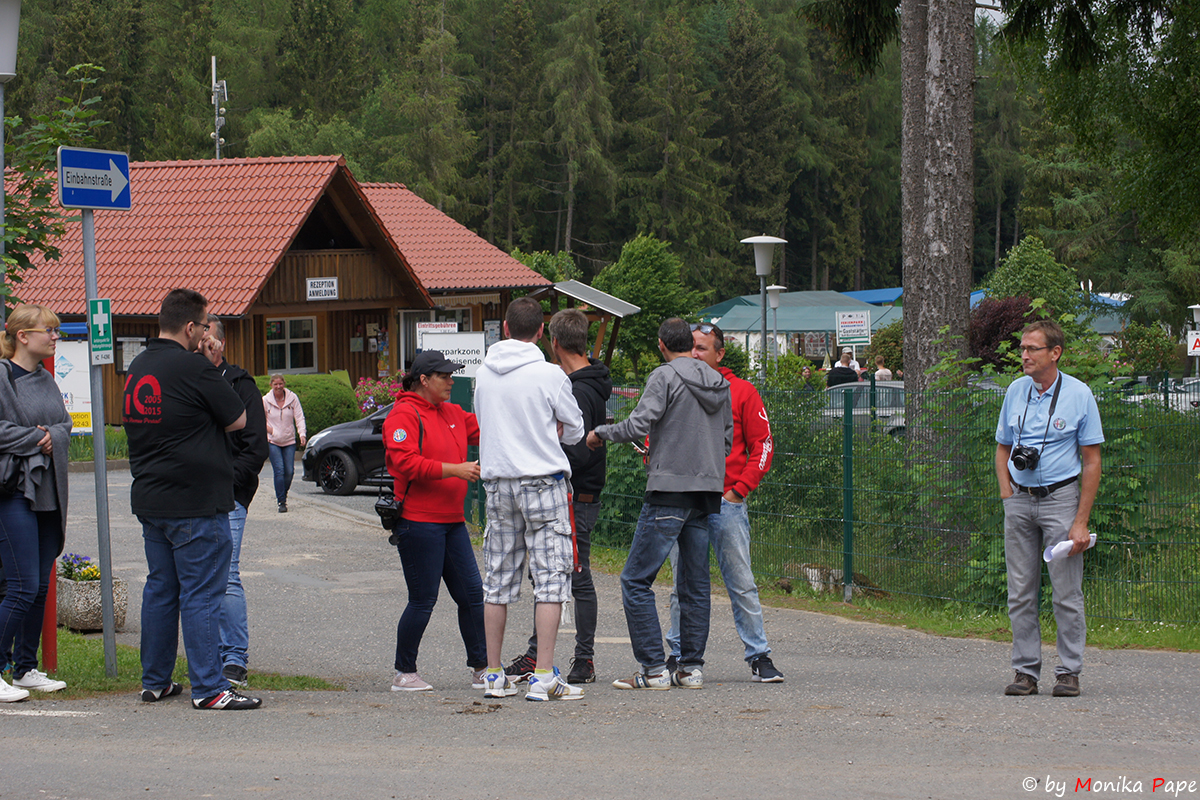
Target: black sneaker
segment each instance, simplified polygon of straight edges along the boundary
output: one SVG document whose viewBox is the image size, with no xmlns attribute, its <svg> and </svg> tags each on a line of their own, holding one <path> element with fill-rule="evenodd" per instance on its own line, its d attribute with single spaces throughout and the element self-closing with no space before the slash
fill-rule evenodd
<svg viewBox="0 0 1200 800">
<path fill-rule="evenodd" d="M 140 696 L 142 703 L 151 703 L 171 697 L 177 696 L 181 693 L 183 688 L 180 683 L 172 682 L 168 687 L 158 690 L 143 689 Z"/>
<path fill-rule="evenodd" d="M 1080 688 L 1078 675 L 1074 674 L 1061 674 L 1057 676 L 1056 683 L 1052 691 L 1052 696 L 1059 697 L 1074 697 L 1080 695 Z"/>
<path fill-rule="evenodd" d="M 678 661 L 677 656 L 671 655 L 667 657 L 666 668 L 669 673 L 673 675 L 678 669 Z"/>
<path fill-rule="evenodd" d="M 288 513 L 288 508 L 286 502 L 279 502 L 278 505 L 278 513 Z"/>
<path fill-rule="evenodd" d="M 223 676 L 233 684 L 240 687 L 244 687 L 248 686 L 248 672 L 246 668 L 235 663 L 224 664 L 222 672 Z"/>
<path fill-rule="evenodd" d="M 529 677 L 534 671 L 536 667 L 536 661 L 527 655 L 521 655 L 505 668 L 505 673 L 514 685 L 528 681 Z"/>
<path fill-rule="evenodd" d="M 214 696 L 198 700 L 193 699 L 193 704 L 196 709 L 207 710 L 246 710 L 260 708 L 263 700 L 242 695 L 236 689 L 229 689 Z"/>
<path fill-rule="evenodd" d="M 567 679 L 568 684 L 577 684 L 594 683 L 596 679 L 593 660 L 591 659 L 579 659 L 577 658 L 572 660 L 572 667 Z"/>
<path fill-rule="evenodd" d="M 784 676 L 773 664 L 772 660 L 766 656 L 762 656 L 753 660 L 750 664 L 752 672 L 752 682 L 776 683 L 784 681 Z"/>
</svg>

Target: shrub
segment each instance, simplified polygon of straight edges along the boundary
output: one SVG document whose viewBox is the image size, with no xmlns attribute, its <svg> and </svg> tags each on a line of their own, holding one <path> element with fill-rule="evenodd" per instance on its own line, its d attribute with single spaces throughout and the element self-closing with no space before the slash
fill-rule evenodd
<svg viewBox="0 0 1200 800">
<path fill-rule="evenodd" d="M 1025 295 L 1001 298 L 985 297 L 971 313 L 968 331 L 968 342 L 970 354 L 979 360 L 979 365 L 988 364 L 1000 370 L 1012 365 L 1013 349 L 1023 328 L 1035 319 L 1030 298 Z"/>
<path fill-rule="evenodd" d="M 1177 359 L 1176 345 L 1165 330 L 1160 325 L 1152 324 L 1148 326 L 1135 322 L 1129 324 L 1121 333 L 1118 339 L 1122 360 L 1126 362 L 1136 374 L 1149 374 L 1155 371 L 1174 368 Z"/>
<path fill-rule="evenodd" d="M 731 370 L 735 376 L 744 379 L 749 379 L 750 366 L 749 355 L 737 342 L 730 339 L 725 343 L 725 354 L 720 365 Z"/>
<path fill-rule="evenodd" d="M 309 438 L 325 428 L 362 417 L 354 392 L 349 386 L 334 376 L 325 374 L 286 375 L 287 387 L 298 396 L 305 415 L 307 432 Z M 256 376 L 255 380 L 261 393 L 265 395 L 270 389 L 270 376 Z"/>
</svg>

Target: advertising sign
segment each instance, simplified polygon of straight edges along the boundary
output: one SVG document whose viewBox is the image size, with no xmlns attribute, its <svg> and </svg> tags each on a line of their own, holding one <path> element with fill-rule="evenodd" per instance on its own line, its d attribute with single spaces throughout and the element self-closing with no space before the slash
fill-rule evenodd
<svg viewBox="0 0 1200 800">
<path fill-rule="evenodd" d="M 869 345 L 871 336 L 870 310 L 849 312 L 837 312 L 837 339 L 839 347 L 855 345 Z"/>
<path fill-rule="evenodd" d="M 1188 347 L 1188 356 L 1200 356 L 1200 331 L 1189 331 L 1186 335 L 1186 339 Z"/>
<path fill-rule="evenodd" d="M 54 366 L 54 377 L 63 397 L 64 403 L 73 423 L 72 435 L 92 433 L 91 394 L 89 358 L 89 346 L 87 341 L 59 341 L 57 345 Z"/>
<path fill-rule="evenodd" d="M 455 373 L 455 377 L 467 377 L 474 378 L 485 354 L 485 334 L 481 332 L 424 333 L 424 349 L 440 350 L 448 360 L 463 364 L 465 368 Z"/>
</svg>

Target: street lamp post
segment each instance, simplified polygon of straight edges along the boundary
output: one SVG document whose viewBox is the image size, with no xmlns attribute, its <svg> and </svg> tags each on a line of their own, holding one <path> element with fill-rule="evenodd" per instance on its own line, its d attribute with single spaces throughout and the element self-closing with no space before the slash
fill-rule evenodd
<svg viewBox="0 0 1200 800">
<path fill-rule="evenodd" d="M 786 244 L 786 240 L 772 236 L 763 235 L 742 239 L 740 243 L 753 245 L 755 258 L 756 273 L 760 279 L 761 337 L 762 351 L 758 376 L 760 381 L 765 380 L 765 376 L 767 328 L 766 319 L 767 297 L 767 277 L 771 274 L 774 250 L 776 244 Z"/>
<path fill-rule="evenodd" d="M 775 356 L 775 363 L 777 364 L 779 355 L 778 332 L 778 317 L 777 313 L 780 301 L 780 293 L 786 290 L 786 287 L 781 285 L 771 285 L 766 288 L 770 307 L 772 311 L 773 331 L 773 349 Z"/>
<path fill-rule="evenodd" d="M 4 97 L 5 85 L 15 76 L 21 4 L 20 0 L 0 0 L 0 257 L 5 254 L 4 235 L 5 231 L 4 182 L 4 152 L 5 130 L 3 122 L 4 118 Z M 4 297 L 0 295 L 0 326 L 4 323 L 6 316 Z M 6 270 L 0 262 L 0 288 L 3 287 Z"/>
</svg>

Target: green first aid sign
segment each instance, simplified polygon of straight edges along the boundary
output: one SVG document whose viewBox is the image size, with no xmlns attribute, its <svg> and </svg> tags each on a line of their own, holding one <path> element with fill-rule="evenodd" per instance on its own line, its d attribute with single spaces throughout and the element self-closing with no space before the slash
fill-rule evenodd
<svg viewBox="0 0 1200 800">
<path fill-rule="evenodd" d="M 87 318 L 91 359 L 92 366 L 114 363 L 114 347 L 113 324 L 111 312 L 111 301 L 107 299 L 90 299 L 88 303 L 88 314 Z"/>
</svg>

